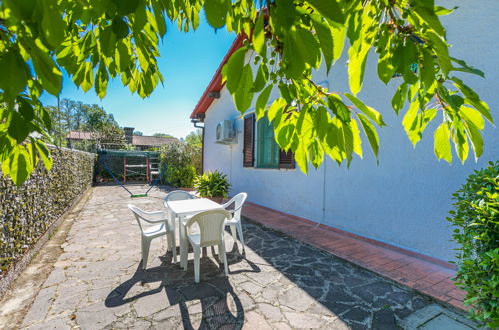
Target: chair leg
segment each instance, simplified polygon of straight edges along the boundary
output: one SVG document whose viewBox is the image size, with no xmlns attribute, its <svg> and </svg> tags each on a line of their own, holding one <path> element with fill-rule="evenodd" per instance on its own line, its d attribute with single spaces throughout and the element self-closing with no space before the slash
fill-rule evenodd
<svg viewBox="0 0 499 330">
<path fill-rule="evenodd" d="M 245 250 L 245 246 L 244 239 L 243 235 L 242 226 L 241 222 L 238 222 L 237 225 L 236 225 L 239 236 L 239 238 L 241 242 L 243 249 L 244 252 Z"/>
<path fill-rule="evenodd" d="M 234 225 L 230 225 L 230 228 L 231 232 L 234 242 L 234 244 L 237 244 L 236 226 Z"/>
<path fill-rule="evenodd" d="M 199 283 L 200 279 L 200 247 L 198 246 L 193 246 L 194 254 L 194 269 L 195 279 L 195 283 Z"/>
<path fill-rule="evenodd" d="M 143 269 L 146 269 L 148 258 L 150 248 L 151 240 L 150 240 L 146 238 L 142 237 L 142 263 Z"/>
<path fill-rule="evenodd" d="M 222 244 L 220 245 L 221 249 L 219 253 L 220 253 L 223 260 L 224 266 L 224 271 L 226 276 L 228 276 L 228 265 L 226 253 L 225 248 L 225 244 L 222 240 Z"/>
<path fill-rule="evenodd" d="M 222 263 L 224 263 L 224 260 L 222 254 L 223 246 L 222 248 L 222 244 L 221 242 L 218 246 L 218 260 Z"/>
</svg>

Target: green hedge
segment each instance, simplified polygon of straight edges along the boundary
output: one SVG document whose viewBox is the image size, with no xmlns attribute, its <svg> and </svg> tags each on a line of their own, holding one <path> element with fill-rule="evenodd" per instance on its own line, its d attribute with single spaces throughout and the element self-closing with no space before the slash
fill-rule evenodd
<svg viewBox="0 0 499 330">
<path fill-rule="evenodd" d="M 66 149 L 51 149 L 54 162 L 49 174 L 41 165 L 22 186 L 18 187 L 7 177 L 0 177 L 0 232 L 0 277 L 2 277 L 11 266 L 22 257 L 25 252 L 43 235 L 50 225 L 60 217 L 92 182 L 95 157 L 94 154 Z"/>
<path fill-rule="evenodd" d="M 465 184 L 454 194 L 455 208 L 448 219 L 455 227 L 453 238 L 459 245 L 457 257 L 458 261 L 457 279 L 456 284 L 467 292 L 465 304 L 473 306 L 471 317 L 494 329 L 499 328 L 499 162 L 492 163 L 486 168 L 475 172 L 469 176 Z"/>
</svg>

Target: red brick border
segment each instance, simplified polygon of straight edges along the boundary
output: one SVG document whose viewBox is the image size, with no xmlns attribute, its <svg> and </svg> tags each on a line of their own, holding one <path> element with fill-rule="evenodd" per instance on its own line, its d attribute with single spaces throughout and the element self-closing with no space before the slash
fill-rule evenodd
<svg viewBox="0 0 499 330">
<path fill-rule="evenodd" d="M 466 310 L 462 302 L 465 296 L 465 292 L 455 286 L 452 279 L 455 274 L 453 267 L 450 263 L 372 239 L 349 233 L 339 229 L 316 223 L 312 221 L 256 204 L 247 201 L 242 212 L 243 216 L 264 226 L 283 233 L 378 274 L 456 308 Z"/>
</svg>

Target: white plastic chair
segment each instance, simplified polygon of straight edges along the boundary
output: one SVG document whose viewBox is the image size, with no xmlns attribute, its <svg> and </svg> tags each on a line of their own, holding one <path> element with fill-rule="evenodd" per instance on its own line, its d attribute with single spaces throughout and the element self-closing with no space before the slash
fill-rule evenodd
<svg viewBox="0 0 499 330">
<path fill-rule="evenodd" d="M 180 190 L 176 190 L 171 192 L 170 192 L 165 196 L 164 201 L 166 202 L 171 201 L 184 200 L 188 199 L 192 199 L 196 198 L 196 197 L 188 192 Z"/>
<path fill-rule="evenodd" d="M 200 262 L 201 248 L 213 246 L 218 246 L 218 258 L 224 265 L 225 275 L 228 275 L 228 268 L 224 240 L 224 231 L 225 221 L 231 218 L 231 214 L 225 210 L 212 210 L 195 214 L 192 218 L 188 219 L 186 223 L 181 225 L 185 231 L 186 236 L 193 248 L 194 254 L 194 260 L 195 282 L 199 284 L 200 274 Z M 191 233 L 191 227 L 196 223 L 199 229 L 199 233 Z M 187 270 L 187 261 L 184 266 L 184 270 Z"/>
<path fill-rule="evenodd" d="M 227 203 L 223 204 L 223 207 L 232 214 L 232 217 L 226 221 L 226 225 L 230 226 L 231 232 L 235 243 L 237 239 L 236 232 L 236 228 L 244 251 L 245 251 L 245 247 L 243 234 L 241 220 L 241 215 L 242 207 L 247 197 L 247 194 L 243 192 L 238 194 L 231 199 Z M 227 209 L 231 204 L 235 204 L 233 209 Z"/>
<path fill-rule="evenodd" d="M 176 260 L 175 236 L 174 231 L 172 229 L 168 218 L 163 211 L 149 212 L 144 211 L 134 205 L 128 204 L 129 209 L 133 212 L 141 230 L 142 264 L 143 269 L 146 269 L 150 247 L 151 241 L 155 238 L 166 235 L 168 241 L 167 248 L 173 252 L 173 260 Z"/>
</svg>

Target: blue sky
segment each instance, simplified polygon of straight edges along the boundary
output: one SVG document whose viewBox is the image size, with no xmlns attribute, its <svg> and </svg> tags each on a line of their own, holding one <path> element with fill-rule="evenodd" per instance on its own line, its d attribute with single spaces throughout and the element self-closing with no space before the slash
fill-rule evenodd
<svg viewBox="0 0 499 330">
<path fill-rule="evenodd" d="M 106 97 L 101 101 L 96 94 L 93 89 L 86 93 L 76 87 L 70 78 L 64 77 L 61 99 L 68 98 L 90 104 L 97 104 L 103 107 L 108 113 L 112 113 L 117 121 L 122 126 L 131 126 L 147 135 L 158 132 L 167 133 L 179 138 L 184 137 L 194 129 L 189 116 L 208 84 L 235 37 L 224 29 L 215 32 L 202 16 L 200 25 L 197 30 L 186 33 L 178 31 L 176 25 L 169 24 L 167 33 L 159 49 L 162 56 L 158 59 L 159 67 L 165 79 L 164 87 L 160 84 L 149 98 L 142 99 L 136 94 L 131 94 L 127 87 L 123 87 L 119 78 L 109 83 Z M 47 95 L 42 98 L 44 105 L 56 105 L 58 100 L 54 97 Z"/>
</svg>

